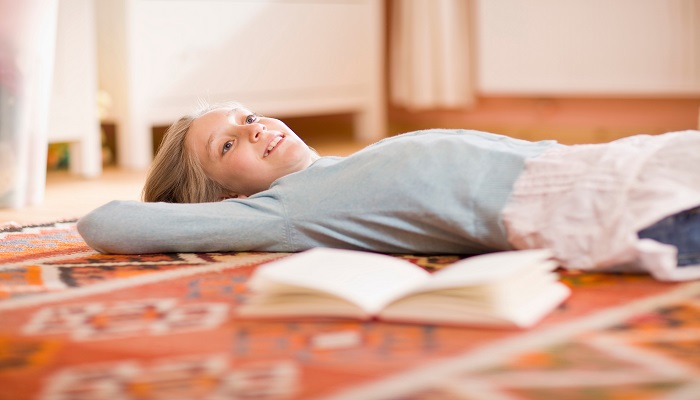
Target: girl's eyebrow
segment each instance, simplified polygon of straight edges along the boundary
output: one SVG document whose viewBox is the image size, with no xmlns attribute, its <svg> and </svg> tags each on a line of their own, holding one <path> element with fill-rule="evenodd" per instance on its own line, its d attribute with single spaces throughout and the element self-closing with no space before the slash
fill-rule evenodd
<svg viewBox="0 0 700 400">
<path fill-rule="evenodd" d="M 205 150 L 208 155 L 209 159 L 212 160 L 214 159 L 212 145 L 214 141 L 214 133 L 211 133 L 205 146 Z"/>
<path fill-rule="evenodd" d="M 214 131 L 210 133 L 209 137 L 205 146 L 205 151 L 208 155 L 209 158 L 213 160 L 215 152 L 212 146 L 216 132 L 217 131 Z M 235 114 L 239 109 L 240 108 L 233 108 L 226 112 L 225 116 L 227 121 L 228 122 L 231 117 L 231 115 Z"/>
<path fill-rule="evenodd" d="M 232 115 L 233 115 L 240 109 L 238 108 L 232 108 L 225 114 L 228 122 L 229 121 L 230 121 Z"/>
</svg>

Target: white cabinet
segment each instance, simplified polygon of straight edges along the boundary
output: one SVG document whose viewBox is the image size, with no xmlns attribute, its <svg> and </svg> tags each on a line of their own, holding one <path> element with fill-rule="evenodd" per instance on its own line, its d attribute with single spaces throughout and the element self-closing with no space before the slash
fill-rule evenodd
<svg viewBox="0 0 700 400">
<path fill-rule="evenodd" d="M 478 91 L 488 95 L 589 95 L 697 97 L 700 92 L 700 0 L 497 0 L 477 0 L 475 13 L 478 74 Z"/>
<path fill-rule="evenodd" d="M 112 117 L 118 126 L 120 165 L 140 169 L 148 165 L 152 157 L 151 129 L 153 125 L 167 125 L 194 109 L 200 99 L 211 103 L 233 100 L 239 101 L 260 113 L 272 116 L 295 116 L 345 112 L 356 113 L 356 139 L 368 142 L 385 136 L 385 117 L 383 93 L 383 3 L 375 0 L 299 1 L 289 0 L 238 1 L 224 0 L 98 0 L 98 46 L 100 86 L 112 95 L 114 105 Z"/>
<path fill-rule="evenodd" d="M 48 142 L 70 142 L 70 171 L 87 177 L 100 176 L 102 169 L 101 140 L 100 127 L 97 109 L 97 65 L 96 58 L 94 0 L 58 0 L 58 11 L 54 71 L 49 108 L 48 127 Z"/>
</svg>

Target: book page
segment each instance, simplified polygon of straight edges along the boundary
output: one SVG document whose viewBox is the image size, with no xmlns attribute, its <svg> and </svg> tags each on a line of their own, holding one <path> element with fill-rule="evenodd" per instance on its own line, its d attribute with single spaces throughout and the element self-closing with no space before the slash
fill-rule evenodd
<svg viewBox="0 0 700 400">
<path fill-rule="evenodd" d="M 297 317 L 310 316 L 345 317 L 364 319 L 373 317 L 358 306 L 347 300 L 329 293 L 294 285 L 274 284 L 266 285 L 265 292 L 257 294 L 249 299 L 238 309 L 239 315 L 262 317 L 269 316 L 275 317 L 280 316 L 293 316 Z"/>
<path fill-rule="evenodd" d="M 551 259 L 551 253 L 546 250 L 528 250 L 494 253 L 472 257 L 458 262 L 434 274 L 430 281 L 418 288 L 408 295 L 387 306 L 379 315 L 380 319 L 399 321 L 418 321 L 453 324 L 494 325 L 529 327 L 541 319 L 563 301 L 569 294 L 568 288 L 559 282 L 553 270 L 557 268 L 557 262 Z"/>
<path fill-rule="evenodd" d="M 537 269 L 543 272 L 555 270 L 557 263 L 550 260 L 552 253 L 548 250 L 522 250 L 515 251 L 498 252 L 475 256 L 459 261 L 433 274 L 430 280 L 414 291 L 417 292 L 429 291 L 455 287 L 493 284 L 511 278 L 516 278 L 521 273 L 530 269 Z"/>
<path fill-rule="evenodd" d="M 274 284 L 280 283 L 299 286 L 333 294 L 351 301 L 370 313 L 374 313 L 395 299 L 411 291 L 431 276 L 428 272 L 410 262 L 386 255 L 346 250 L 317 248 L 266 264 L 258 268 L 248 284 L 252 290 L 264 292 L 267 283 Z"/>
<path fill-rule="evenodd" d="M 563 302 L 570 294 L 570 289 L 561 283 L 554 281 L 520 299 L 514 299 L 505 307 L 496 305 L 488 301 L 488 296 L 456 296 L 441 292 L 428 292 L 401 299 L 381 311 L 379 318 L 388 321 L 394 321 L 483 326 L 511 326 L 525 328 L 533 326 Z"/>
</svg>

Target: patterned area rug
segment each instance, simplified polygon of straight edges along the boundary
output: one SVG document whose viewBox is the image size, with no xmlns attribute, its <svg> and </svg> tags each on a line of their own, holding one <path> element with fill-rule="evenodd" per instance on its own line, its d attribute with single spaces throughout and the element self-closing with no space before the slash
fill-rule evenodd
<svg viewBox="0 0 700 400">
<path fill-rule="evenodd" d="M 130 255 L 101 255 L 88 248 L 78 235 L 73 222 L 0 230 L 0 399 L 317 399 L 608 399 L 700 399 L 700 282 L 677 284 L 659 283 L 645 276 L 562 272 L 562 280 L 574 290 L 570 299 L 533 329 L 521 331 L 305 318 L 296 322 L 252 321 L 239 318 L 236 309 L 247 297 L 245 282 L 258 265 L 287 255 L 278 253 L 221 253 Z M 402 256 L 431 271 L 458 260 L 455 256 Z"/>
</svg>

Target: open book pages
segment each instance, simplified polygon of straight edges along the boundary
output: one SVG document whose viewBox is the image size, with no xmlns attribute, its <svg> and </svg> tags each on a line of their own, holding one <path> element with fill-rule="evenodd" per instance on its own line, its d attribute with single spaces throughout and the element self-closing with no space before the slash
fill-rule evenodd
<svg viewBox="0 0 700 400">
<path fill-rule="evenodd" d="M 252 295 L 249 300 L 240 310 L 241 315 L 260 317 L 292 317 L 311 316 L 367 318 L 423 323 L 498 325 L 526 327 L 535 323 L 557 306 L 570 294 L 568 288 L 557 281 L 557 276 L 552 272 L 557 266 L 547 250 L 537 250 L 502 252 L 471 257 L 455 263 L 433 274 L 407 261 L 392 256 L 358 251 L 317 248 L 260 266 L 248 282 Z"/>
</svg>

